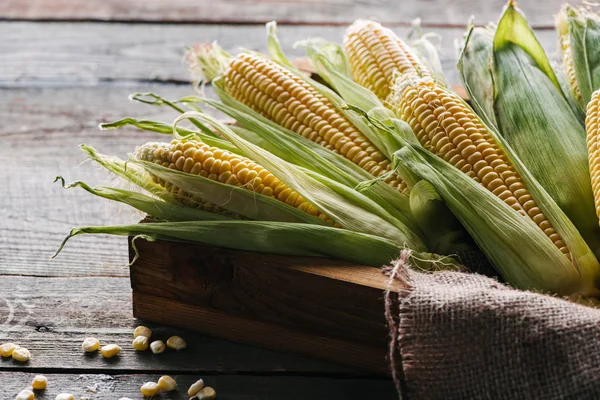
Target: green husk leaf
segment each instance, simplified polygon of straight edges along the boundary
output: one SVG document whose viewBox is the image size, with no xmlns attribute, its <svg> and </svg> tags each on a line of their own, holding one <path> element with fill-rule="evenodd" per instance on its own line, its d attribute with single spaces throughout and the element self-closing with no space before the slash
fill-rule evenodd
<svg viewBox="0 0 600 400">
<path fill-rule="evenodd" d="M 494 105 L 498 126 L 503 136 L 519 158 L 539 183 L 571 220 L 596 254 L 600 255 L 600 228 L 595 221 L 595 213 L 585 137 L 585 130 L 578 116 L 574 113 L 556 80 L 556 76 L 548 69 L 550 64 L 524 17 L 510 4 L 499 24 L 494 41 L 493 68 L 495 91 Z"/>
<path fill-rule="evenodd" d="M 421 19 L 417 18 L 412 21 L 412 27 L 411 32 L 409 35 L 409 44 L 419 58 L 432 73 L 436 82 L 441 85 L 446 86 L 447 84 L 439 56 L 438 47 L 441 40 L 441 36 L 432 32 L 423 33 L 421 27 Z M 438 46 L 432 42 L 434 38 L 438 40 Z M 417 39 L 412 39 L 413 34 Z"/>
<path fill-rule="evenodd" d="M 124 119 L 109 123 L 104 123 L 99 125 L 100 129 L 104 130 L 117 129 L 126 126 L 134 126 L 142 130 L 157 132 L 163 134 L 173 135 L 173 129 L 170 123 L 148 120 L 140 120 L 132 118 L 124 118 Z M 178 126 L 177 129 L 177 137 L 182 138 L 195 138 L 210 146 L 216 147 L 236 154 L 243 155 L 233 144 L 221 138 L 214 136 L 214 133 L 210 135 L 205 134 L 205 129 L 197 131 Z"/>
<path fill-rule="evenodd" d="M 98 186 L 92 187 L 81 181 L 66 184 L 63 176 L 58 176 L 55 180 L 60 182 L 63 188 L 68 189 L 77 187 L 81 188 L 90 193 L 103 198 L 123 203 L 128 205 L 158 220 L 174 221 L 213 220 L 227 220 L 231 219 L 230 217 L 163 201 L 137 192 L 117 188 L 102 186 Z"/>
<path fill-rule="evenodd" d="M 494 32 L 493 27 L 489 26 L 484 28 L 471 26 L 468 31 L 460 54 L 457 67 L 460 73 L 462 82 L 471 100 L 474 109 L 481 118 L 490 126 L 497 127 L 497 123 L 494 108 L 494 85 L 491 64 L 493 45 Z"/>
<path fill-rule="evenodd" d="M 445 200 L 449 207 L 460 220 L 505 279 L 514 286 L 521 289 L 536 290 L 567 295 L 576 292 L 590 290 L 589 282 L 582 282 L 579 271 L 570 262 L 529 218 L 525 218 L 468 176 L 444 161 L 418 146 L 408 145 L 394 154 L 405 166 L 433 185 L 437 191 Z"/>
<path fill-rule="evenodd" d="M 331 257 L 363 265 L 378 267 L 388 263 L 398 255 L 400 250 L 394 242 L 378 237 L 346 230 L 316 225 L 272 222 L 256 221 L 189 221 L 185 222 L 145 223 L 122 226 L 107 226 L 75 228 L 69 233 L 54 256 L 59 253 L 70 238 L 81 234 L 107 234 L 123 236 L 146 235 L 155 240 L 181 241 L 250 251 L 297 256 Z"/>
<path fill-rule="evenodd" d="M 576 9 L 567 5 L 566 8 L 568 23 L 569 37 L 577 81 L 583 100 L 583 107 L 588 104 L 594 91 L 600 89 L 600 17 L 593 13 L 582 8 Z"/>
<path fill-rule="evenodd" d="M 376 203 L 358 192 L 325 177 L 318 180 L 314 178 L 314 172 L 311 177 L 300 167 L 293 165 L 236 135 L 231 129 L 208 115 L 189 112 L 174 120 L 174 128 L 180 121 L 190 117 L 195 118 L 212 127 L 233 143 L 251 158 L 275 175 L 288 186 L 299 193 L 312 204 L 346 229 L 375 235 L 396 241 L 401 246 L 405 245 L 417 251 L 423 251 L 425 246 L 418 236 Z"/>
<path fill-rule="evenodd" d="M 198 175 L 194 175 L 168 168 L 150 162 L 131 160 L 131 164 L 139 165 L 149 173 L 158 177 L 191 194 L 229 211 L 253 220 L 290 222 L 322 225 L 326 223 L 320 219 L 273 198 L 257 193 L 241 187 L 237 187 L 209 179 Z"/>
</svg>

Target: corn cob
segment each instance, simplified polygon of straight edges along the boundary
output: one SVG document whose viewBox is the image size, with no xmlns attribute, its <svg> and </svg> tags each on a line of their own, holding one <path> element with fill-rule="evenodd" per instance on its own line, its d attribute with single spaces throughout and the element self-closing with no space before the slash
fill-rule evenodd
<svg viewBox="0 0 600 400">
<path fill-rule="evenodd" d="M 139 160 L 151 162 L 173 169 L 200 176 L 234 186 L 239 187 L 277 199 L 311 215 L 315 216 L 333 225 L 332 221 L 302 197 L 261 166 L 246 158 L 215 147 L 211 147 L 197 140 L 174 140 L 170 143 L 162 143 L 154 142 L 145 144 L 137 148 L 134 157 Z M 177 198 L 185 205 L 209 211 L 223 213 L 223 209 L 204 200 L 198 196 L 192 195 L 154 175 L 154 181 L 177 195 Z"/>
<path fill-rule="evenodd" d="M 338 111 L 330 101 L 304 80 L 270 60 L 250 54 L 241 54 L 232 59 L 223 77 L 225 90 L 238 100 L 272 121 L 313 141 L 343 156 L 374 176 L 378 177 L 391 170 L 390 161 L 344 116 Z M 384 181 L 403 192 L 408 190 L 406 183 L 396 174 L 392 172 Z"/>
<path fill-rule="evenodd" d="M 570 256 L 570 252 L 566 245 L 533 199 L 520 176 L 485 126 L 471 109 L 455 94 L 438 86 L 429 78 L 420 78 L 416 76 L 403 76 L 399 80 L 389 101 L 397 105 L 400 117 L 410 125 L 418 140 L 425 148 L 456 167 L 481 184 L 515 210 L 533 220 L 565 255 Z"/>
<path fill-rule="evenodd" d="M 417 72 L 423 76 L 431 76 L 430 72 L 426 66 L 421 63 L 408 45 L 390 30 L 373 21 L 365 20 L 356 20 L 347 30 L 344 37 L 343 45 L 351 67 L 353 78 L 356 82 L 375 93 L 382 100 L 386 100 L 391 91 L 396 73 L 403 74 L 411 72 Z"/>
<path fill-rule="evenodd" d="M 556 24 L 559 40 L 559 46 L 562 56 L 563 67 L 569 83 L 573 95 L 580 104 L 583 104 L 582 93 L 581 93 L 577 79 L 573 57 L 571 49 L 570 36 L 567 17 L 567 8 L 563 7 L 560 13 L 556 17 Z"/>
<path fill-rule="evenodd" d="M 600 91 L 595 91 L 592 95 L 591 100 L 587 106 L 586 119 L 587 144 L 589 160 L 589 165 L 592 184 L 592 189 L 594 194 L 596 213 L 600 220 L 600 129 L 599 125 L 600 107 Z"/>
</svg>

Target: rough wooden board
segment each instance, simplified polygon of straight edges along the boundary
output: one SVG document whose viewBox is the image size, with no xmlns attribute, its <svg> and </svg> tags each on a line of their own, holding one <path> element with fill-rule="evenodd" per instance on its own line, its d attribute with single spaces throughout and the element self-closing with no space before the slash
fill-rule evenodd
<svg viewBox="0 0 600 400">
<path fill-rule="evenodd" d="M 84 224 L 109 224 L 136 223 L 140 215 L 129 208 L 96 197 L 80 189 L 65 190 L 52 180 L 61 173 L 69 181 L 81 179 L 91 184 L 110 184 L 114 182 L 109 173 L 90 162 L 82 163 L 87 159 L 79 148 L 80 142 L 92 145 L 102 152 L 124 157 L 145 141 L 169 139 L 165 136 L 140 131 L 132 128 L 115 131 L 99 131 L 97 123 L 112 121 L 128 116 L 149 117 L 170 122 L 177 114 L 166 109 L 127 101 L 128 94 L 137 91 L 156 91 L 168 97 L 178 97 L 190 93 L 190 89 L 183 86 L 148 84 L 141 83 L 130 87 L 118 87 L 111 85 L 77 88 L 57 88 L 7 89 L 0 90 L 0 117 L 3 121 L 0 130 L 0 162 L 5 167 L 0 177 L 0 205 L 0 233 L 0 274 L 21 274 L 43 276 L 128 276 L 128 271 L 120 267 L 127 264 L 127 239 L 110 237 L 82 237 L 72 242 L 56 260 L 49 260 L 62 239 L 71 228 Z"/>
<path fill-rule="evenodd" d="M 5 55 L 0 65 L 0 86 L 12 86 L 81 84 L 92 85 L 107 81 L 117 81 L 128 85 L 133 81 L 155 81 L 188 83 L 190 77 L 181 63 L 185 46 L 213 40 L 218 40 L 225 49 L 234 52 L 241 47 L 264 52 L 266 48 L 265 30 L 263 26 L 207 25 L 114 24 L 102 23 L 56 23 L 0 22 L 0 54 Z M 301 26 L 283 26 L 279 28 L 282 45 L 290 57 L 302 56 L 304 52 L 300 49 L 292 49 L 296 41 L 310 37 L 320 37 L 340 43 L 345 27 Z M 435 28 L 425 30 L 441 35 L 440 58 L 449 83 L 460 84 L 460 80 L 456 67 L 455 40 L 461 40 L 465 30 L 461 28 Z M 555 54 L 556 38 L 554 31 L 541 29 L 538 33 L 539 40 L 550 54 Z M 407 35 L 409 28 L 402 27 L 395 30 L 402 38 Z"/>
<path fill-rule="evenodd" d="M 190 384 L 202 377 L 206 384 L 216 389 L 218 400 L 242 399 L 247 400 L 304 400 L 308 399 L 349 400 L 375 399 L 379 400 L 398 399 L 391 380 L 365 378 L 361 379 L 341 379 L 323 377 L 283 376 L 267 377 L 263 376 L 193 375 L 173 375 L 172 377 L 179 383 L 177 391 L 158 395 L 153 399 L 187 399 L 186 391 Z M 160 376 L 159 374 L 147 375 L 143 374 L 127 375 L 82 374 L 72 375 L 46 373 L 49 383 L 47 390 L 35 397 L 39 400 L 53 400 L 60 391 L 71 392 L 77 399 L 104 400 L 116 400 L 124 395 L 133 399 L 141 398 L 139 391 L 140 386 L 147 381 L 156 381 Z M 28 386 L 35 375 L 34 373 L 12 373 L 0 372 L 0 380 L 2 387 L 1 400 L 13 400 L 18 392 Z"/>
<path fill-rule="evenodd" d="M 332 364 L 310 360 L 298 356 L 241 345 L 193 333 L 185 330 L 147 324 L 153 329 L 155 338 L 165 340 L 172 335 L 179 335 L 188 341 L 189 348 L 181 352 L 168 351 L 160 355 L 154 355 L 150 352 L 135 352 L 131 346 L 132 330 L 142 322 L 134 319 L 132 313 L 130 281 L 126 278 L 45 278 L 0 276 L 0 286 L 11 289 L 0 294 L 0 343 L 11 341 L 27 348 L 33 353 L 30 363 L 23 364 L 7 359 L 0 359 L 0 370 L 7 370 L 66 371 L 87 370 L 123 373 L 138 371 L 153 373 L 157 371 L 219 373 L 316 373 L 350 377 L 364 375 L 350 369 Z M 86 336 L 95 336 L 103 343 L 117 343 L 123 348 L 121 354 L 116 359 L 104 360 L 99 354 L 85 355 L 81 350 L 81 343 Z"/>
<path fill-rule="evenodd" d="M 497 20 L 506 0 L 481 1 L 465 0 L 448 1 L 438 0 L 427 1 L 413 0 L 396 1 L 390 0 L 313 0 L 300 2 L 291 0 L 220 0 L 214 1 L 174 0 L 167 2 L 156 0 L 137 1 L 133 0 L 90 0 L 86 1 L 70 0 L 49 1 L 41 0 L 4 0 L 0 5 L 0 16 L 13 19 L 74 20 L 108 20 L 123 21 L 216 22 L 257 23 L 269 21 L 274 19 L 284 23 L 319 24 L 332 24 L 349 23 L 358 18 L 374 17 L 389 23 L 408 23 L 413 19 L 419 17 L 427 24 L 450 25 L 464 25 L 471 15 L 475 15 L 480 23 Z M 553 15 L 557 13 L 564 1 L 560 0 L 525 1 L 519 4 L 533 25 L 553 26 Z M 573 5 L 581 1 L 571 1 Z"/>
</svg>

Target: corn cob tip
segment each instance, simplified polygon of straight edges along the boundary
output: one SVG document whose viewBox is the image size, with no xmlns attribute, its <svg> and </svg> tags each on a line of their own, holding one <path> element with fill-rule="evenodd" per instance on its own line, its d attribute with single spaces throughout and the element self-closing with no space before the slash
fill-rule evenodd
<svg viewBox="0 0 600 400">
<path fill-rule="evenodd" d="M 188 49 L 184 59 L 188 70 L 192 78 L 196 84 L 205 83 L 209 83 L 224 73 L 228 66 L 232 56 L 227 52 L 215 41 L 212 43 L 204 43 L 193 46 Z"/>
<path fill-rule="evenodd" d="M 586 117 L 586 131 L 590 173 L 595 203 L 596 213 L 600 221 L 600 91 L 595 91 L 592 95 L 590 101 L 587 106 Z"/>
</svg>

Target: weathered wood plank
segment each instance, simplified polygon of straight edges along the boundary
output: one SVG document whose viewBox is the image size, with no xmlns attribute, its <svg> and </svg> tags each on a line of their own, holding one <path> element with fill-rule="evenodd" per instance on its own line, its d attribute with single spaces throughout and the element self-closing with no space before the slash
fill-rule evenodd
<svg viewBox="0 0 600 400">
<path fill-rule="evenodd" d="M 0 66 L 0 86 L 56 85 L 75 84 L 92 85 L 108 81 L 118 81 L 126 84 L 136 80 L 188 83 L 189 77 L 182 64 L 185 46 L 215 40 L 219 41 L 226 50 L 234 52 L 241 47 L 266 52 L 265 30 L 263 26 L 207 25 L 112 24 L 102 23 L 56 23 L 0 22 L 0 54 L 4 55 Z M 310 37 L 319 37 L 338 42 L 342 40 L 345 27 L 283 26 L 279 30 L 283 47 L 291 58 L 304 55 L 302 49 L 292 49 L 296 41 Z M 458 85 L 460 81 L 456 68 L 457 55 L 454 42 L 461 39 L 464 32 L 463 28 L 425 29 L 440 35 L 440 58 L 449 83 Z M 555 53 L 556 39 L 554 31 L 542 30 L 537 32 L 540 41 L 550 54 Z M 395 30 L 402 38 L 408 34 L 409 28 L 401 27 Z"/>
<path fill-rule="evenodd" d="M 381 0 L 316 0 L 299 2 L 291 0 L 228 0 L 214 1 L 174 0 L 167 2 L 159 0 L 136 1 L 132 0 L 89 0 L 84 2 L 75 0 L 46 1 L 42 0 L 5 0 L 0 5 L 0 16 L 11 19 L 72 20 L 148 21 L 189 22 L 211 22 L 260 23 L 275 19 L 285 23 L 308 24 L 340 24 L 349 23 L 358 18 L 374 17 L 387 23 L 405 24 L 420 16 L 426 24 L 449 25 L 465 25 L 470 15 L 475 15 L 480 23 L 497 20 L 506 0 L 481 1 L 459 0 L 450 2 L 441 0 L 424 1 L 414 0 L 401 1 Z M 557 13 L 563 0 L 542 0 L 525 2 L 520 5 L 529 18 L 532 24 L 548 26 L 553 24 L 553 15 Z M 582 2 L 578 0 L 570 3 L 577 4 Z"/>
<path fill-rule="evenodd" d="M 34 370 L 71 371 L 78 370 L 111 371 L 115 373 L 170 371 L 182 373 L 203 372 L 212 374 L 249 372 L 272 373 L 313 373 L 347 376 L 361 376 L 359 372 L 333 364 L 314 361 L 298 356 L 246 346 L 197 334 L 184 330 L 148 324 L 154 331 L 154 338 L 166 340 L 170 335 L 181 335 L 188 343 L 188 349 L 180 352 L 168 351 L 160 355 L 154 355 L 150 352 L 135 352 L 131 346 L 133 328 L 142 322 L 132 317 L 130 282 L 127 278 L 63 278 L 9 277 L 0 275 L 0 285 L 4 288 L 11 288 L 0 295 L 0 343 L 11 341 L 28 348 L 32 353 L 32 360 L 25 365 L 6 359 L 0 361 L 0 370 Z M 116 343 L 122 347 L 122 353 L 115 359 L 105 360 L 98 354 L 86 355 L 81 350 L 81 343 L 86 336 L 96 336 L 103 344 Z M 5 386 L 0 378 L 0 389 Z"/>
<path fill-rule="evenodd" d="M 187 399 L 186 391 L 190 384 L 201 377 L 209 385 L 217 390 L 217 398 L 221 400 L 243 399 L 248 400 L 300 400 L 311 399 L 346 400 L 373 399 L 384 400 L 397 398 L 393 385 L 390 380 L 376 379 L 341 379 L 319 377 L 285 376 L 266 377 L 262 376 L 236 376 L 220 375 L 216 376 L 180 375 L 172 375 L 178 384 L 178 389 L 174 392 L 162 394 L 154 398 L 165 399 Z M 60 391 L 72 393 L 77 399 L 114 400 L 124 396 L 135 399 L 141 397 L 139 389 L 142 384 L 148 381 L 156 381 L 160 376 L 159 374 L 149 375 L 140 374 L 132 375 L 115 375 L 93 374 L 71 375 L 46 373 L 49 383 L 46 391 L 40 393 L 36 398 L 40 400 L 53 400 Z M 0 381 L 2 385 L 1 400 L 12 400 L 19 391 L 27 387 L 35 375 L 34 373 L 12 373 L 0 372 Z"/>
<path fill-rule="evenodd" d="M 0 242 L 0 274 L 21 274 L 43 276 L 127 276 L 129 272 L 121 267 L 127 264 L 127 244 L 125 238 L 103 237 L 84 237 L 74 242 L 55 260 L 49 259 L 70 229 L 83 224 L 113 224 L 138 222 L 140 215 L 130 209 L 93 196 L 79 189 L 64 190 L 52 181 L 62 173 L 68 181 L 82 179 L 92 184 L 110 184 L 114 182 L 106 171 L 90 162 L 83 163 L 86 158 L 79 148 L 79 143 L 88 143 L 102 152 L 123 157 L 145 141 L 165 139 L 164 136 L 128 129 L 116 131 L 100 131 L 97 127 L 98 122 L 108 122 L 128 116 L 151 117 L 170 122 L 177 115 L 165 109 L 129 102 L 126 95 L 134 91 L 155 91 L 164 93 L 168 97 L 179 97 L 191 92 L 186 86 L 140 84 L 132 87 L 118 87 L 107 85 L 83 88 L 48 88 L 0 90 L 0 116 L 2 123 L 0 130 L 0 163 L 5 167 L 0 177 Z"/>
</svg>

